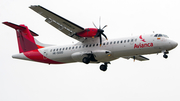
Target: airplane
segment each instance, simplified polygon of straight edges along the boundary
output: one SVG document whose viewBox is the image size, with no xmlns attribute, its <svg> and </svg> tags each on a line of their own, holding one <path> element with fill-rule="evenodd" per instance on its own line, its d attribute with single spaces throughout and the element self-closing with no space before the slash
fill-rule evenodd
<svg viewBox="0 0 180 101">
<path fill-rule="evenodd" d="M 46 18 L 45 21 L 66 35 L 77 40 L 78 42 L 74 44 L 60 46 L 56 46 L 47 44 L 43 44 L 34 38 L 39 35 L 38 34 L 28 29 L 28 27 L 23 24 L 17 25 L 10 22 L 4 22 L 2 23 L 16 30 L 18 45 L 19 50 L 19 54 L 12 55 L 13 58 L 33 61 L 50 64 L 63 64 L 68 63 L 81 62 L 86 64 L 93 63 L 104 63 L 100 66 L 100 70 L 105 71 L 107 70 L 107 67 L 110 62 L 119 58 L 131 59 L 142 61 L 150 60 L 142 55 L 159 53 L 163 52 L 164 53 L 163 57 L 167 59 L 169 51 L 177 47 L 178 43 L 170 39 L 167 35 L 158 33 L 149 34 L 145 35 L 134 36 L 122 38 L 111 39 L 107 39 L 107 37 L 104 33 L 104 28 L 108 26 L 106 24 L 102 29 L 100 25 L 98 29 L 94 23 L 95 28 L 84 28 L 58 15 L 43 7 L 39 5 L 33 5 L 29 7 L 29 8 Z"/>
</svg>

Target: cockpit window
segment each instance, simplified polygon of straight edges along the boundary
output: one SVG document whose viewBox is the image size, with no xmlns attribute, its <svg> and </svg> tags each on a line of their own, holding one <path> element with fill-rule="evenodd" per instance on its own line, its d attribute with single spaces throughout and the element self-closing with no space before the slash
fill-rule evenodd
<svg viewBox="0 0 180 101">
<path fill-rule="evenodd" d="M 163 34 L 163 37 L 170 38 L 168 36 Z"/>
<path fill-rule="evenodd" d="M 158 35 L 159 34 L 155 34 L 154 37 L 157 37 Z"/>
<path fill-rule="evenodd" d="M 155 34 L 154 37 L 163 37 L 170 38 L 166 35 L 162 34 Z"/>
<path fill-rule="evenodd" d="M 162 34 L 159 34 L 158 37 L 162 37 Z"/>
</svg>

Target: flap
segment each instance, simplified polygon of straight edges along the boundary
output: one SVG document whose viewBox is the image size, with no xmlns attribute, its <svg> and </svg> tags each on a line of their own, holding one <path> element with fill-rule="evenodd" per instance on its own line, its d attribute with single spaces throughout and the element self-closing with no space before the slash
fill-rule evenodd
<svg viewBox="0 0 180 101">
<path fill-rule="evenodd" d="M 149 59 L 141 55 L 137 55 L 133 56 L 126 56 L 121 58 L 130 59 L 131 58 L 136 60 L 143 61 L 149 60 Z"/>
</svg>

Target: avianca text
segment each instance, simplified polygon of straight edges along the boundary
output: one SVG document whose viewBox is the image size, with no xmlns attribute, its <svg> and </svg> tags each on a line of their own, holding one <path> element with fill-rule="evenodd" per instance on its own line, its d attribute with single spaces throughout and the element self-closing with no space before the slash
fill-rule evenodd
<svg viewBox="0 0 180 101">
<path fill-rule="evenodd" d="M 140 44 L 136 44 L 134 45 L 134 49 L 137 48 L 142 48 L 149 47 L 153 47 L 153 43 L 146 43 L 142 44 L 144 43 L 138 43 Z"/>
</svg>

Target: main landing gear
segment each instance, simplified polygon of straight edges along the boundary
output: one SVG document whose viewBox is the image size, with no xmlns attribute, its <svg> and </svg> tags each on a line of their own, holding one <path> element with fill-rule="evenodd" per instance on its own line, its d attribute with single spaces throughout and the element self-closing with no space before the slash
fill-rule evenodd
<svg viewBox="0 0 180 101">
<path fill-rule="evenodd" d="M 166 50 L 162 52 L 164 52 L 163 58 L 164 57 L 166 60 L 168 57 L 168 55 L 166 54 L 170 53 Z"/>
<path fill-rule="evenodd" d="M 83 63 L 88 64 L 90 63 L 90 58 L 86 57 L 85 56 L 82 60 Z"/>
<path fill-rule="evenodd" d="M 89 61 L 97 61 L 94 57 L 94 55 L 93 54 L 89 54 L 88 56 L 83 58 L 82 61 L 83 63 L 88 64 L 91 62 Z"/>
<path fill-rule="evenodd" d="M 82 60 L 83 63 L 88 64 L 91 62 L 89 61 L 95 61 L 94 57 L 89 55 L 88 57 L 84 57 Z M 105 62 L 104 64 L 100 65 L 99 69 L 100 67 L 100 70 L 105 71 L 107 70 L 108 65 L 106 65 L 111 63 L 109 62 Z M 96 59 L 96 61 L 97 61 L 97 60 Z"/>
<path fill-rule="evenodd" d="M 105 71 L 107 70 L 108 65 L 106 65 L 111 63 L 109 62 L 105 62 L 104 64 L 100 65 L 100 70 Z"/>
</svg>

